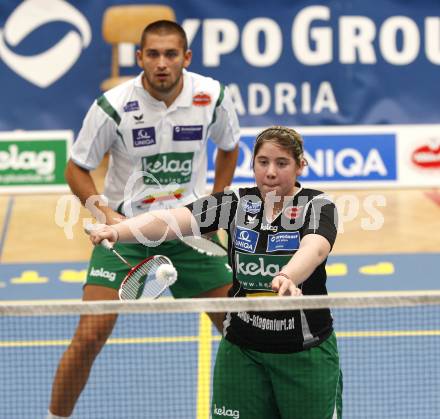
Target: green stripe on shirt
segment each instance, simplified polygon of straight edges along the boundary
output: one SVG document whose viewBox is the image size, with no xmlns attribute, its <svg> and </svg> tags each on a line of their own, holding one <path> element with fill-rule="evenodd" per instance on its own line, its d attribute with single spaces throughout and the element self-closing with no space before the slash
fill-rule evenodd
<svg viewBox="0 0 440 419">
<path fill-rule="evenodd" d="M 225 86 L 222 84 L 220 84 L 220 93 L 217 101 L 215 107 L 217 107 L 222 103 L 224 96 Z"/>
<path fill-rule="evenodd" d="M 224 98 L 224 96 L 225 86 L 222 84 L 220 84 L 220 91 L 218 99 L 217 99 L 213 115 L 213 118 L 208 128 L 213 124 L 215 123 L 216 119 L 216 111 L 217 107 L 221 104 Z"/>
<path fill-rule="evenodd" d="M 104 95 L 102 95 L 97 101 L 97 105 L 111 118 L 115 121 L 118 126 L 121 122 L 121 118 L 117 112 L 110 103 Z"/>
</svg>

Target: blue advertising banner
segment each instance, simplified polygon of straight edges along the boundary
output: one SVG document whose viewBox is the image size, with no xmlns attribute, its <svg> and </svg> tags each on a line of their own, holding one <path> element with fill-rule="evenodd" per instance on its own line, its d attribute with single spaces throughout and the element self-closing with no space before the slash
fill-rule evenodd
<svg viewBox="0 0 440 419">
<path fill-rule="evenodd" d="M 214 2 L 195 0 L 161 1 L 171 7 L 188 34 L 194 57 L 190 69 L 220 80 L 230 88 L 242 126 L 254 127 L 278 123 L 292 126 L 406 124 L 439 123 L 440 95 L 436 94 L 440 61 L 440 8 L 437 0 L 366 2 L 362 0 L 333 0 L 319 3 L 307 0 L 291 2 L 274 0 L 269 4 L 261 0 L 225 0 Z M 100 95 L 99 85 L 110 73 L 111 48 L 102 39 L 101 28 L 104 11 L 113 4 L 136 3 L 131 0 L 105 1 L 65 0 L 3 0 L 0 4 L 0 81 L 2 88 L 0 99 L 0 130 L 15 130 L 71 129 L 78 133 L 83 117 L 94 98 Z M 133 46 L 121 58 L 124 74 L 137 74 Z"/>
<path fill-rule="evenodd" d="M 389 185 L 395 184 L 398 179 L 397 166 L 397 137 L 402 131 L 402 127 L 388 126 L 386 132 L 381 127 L 356 127 L 350 126 L 343 129 L 335 127 L 320 128 L 300 127 L 306 147 L 304 156 L 307 161 L 307 165 L 299 179 L 303 183 L 329 186 L 333 184 L 361 187 L 366 186 Z M 234 179 L 235 184 L 248 185 L 255 183 L 252 168 L 252 151 L 255 138 L 258 133 L 258 129 L 246 128 L 241 138 L 239 157 Z M 215 145 L 210 144 L 208 153 L 211 157 L 208 163 L 209 173 L 209 179 L 214 180 Z"/>
<path fill-rule="evenodd" d="M 396 142 L 395 135 L 385 134 L 340 134 L 338 135 L 304 135 L 304 140 L 307 144 L 305 155 L 308 164 L 302 176 L 308 181 L 340 181 L 344 180 L 361 181 L 396 180 Z"/>
</svg>

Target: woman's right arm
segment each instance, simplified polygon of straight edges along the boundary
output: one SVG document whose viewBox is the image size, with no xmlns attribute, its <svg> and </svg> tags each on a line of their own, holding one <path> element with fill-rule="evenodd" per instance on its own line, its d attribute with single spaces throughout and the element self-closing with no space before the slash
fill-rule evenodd
<svg viewBox="0 0 440 419">
<path fill-rule="evenodd" d="M 97 225 L 90 233 L 90 239 L 95 244 L 99 244 L 102 240 L 106 239 L 113 243 L 118 242 L 139 242 L 151 245 L 158 244 L 164 241 L 170 240 L 189 235 L 199 235 L 200 233 L 197 223 L 190 210 L 186 207 L 174 208 L 176 209 L 151 211 L 120 222 L 111 226 L 103 225 Z"/>
</svg>

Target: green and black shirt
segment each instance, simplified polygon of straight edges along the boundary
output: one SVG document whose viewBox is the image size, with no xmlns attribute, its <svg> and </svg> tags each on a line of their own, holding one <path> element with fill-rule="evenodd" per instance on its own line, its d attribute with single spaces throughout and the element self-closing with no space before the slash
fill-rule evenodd
<svg viewBox="0 0 440 419">
<path fill-rule="evenodd" d="M 233 270 L 233 284 L 229 293 L 230 297 L 246 297 L 273 294 L 271 290 L 271 282 L 275 274 L 282 269 L 299 248 L 302 238 L 309 234 L 318 234 L 325 237 L 333 247 L 337 232 L 337 215 L 335 206 L 328 196 L 317 190 L 303 189 L 297 183 L 298 192 L 284 202 L 283 211 L 270 223 L 266 217 L 265 204 L 257 187 L 242 188 L 212 195 L 202 198 L 187 206 L 191 210 L 199 225 L 201 235 L 223 227 L 228 233 L 229 262 Z M 284 353 L 296 352 L 318 345 L 330 335 L 333 329 L 331 313 L 329 309 L 288 311 L 228 313 L 225 322 L 225 338 L 238 345 L 261 352 Z M 327 295 L 325 261 L 319 265 L 308 279 L 300 285 L 303 295 Z"/>
</svg>

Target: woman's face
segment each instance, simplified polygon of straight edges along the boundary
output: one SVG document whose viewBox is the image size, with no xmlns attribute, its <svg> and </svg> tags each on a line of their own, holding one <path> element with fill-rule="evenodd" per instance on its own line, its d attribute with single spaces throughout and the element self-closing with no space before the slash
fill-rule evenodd
<svg viewBox="0 0 440 419">
<path fill-rule="evenodd" d="M 275 195 L 281 197 L 294 195 L 296 178 L 302 173 L 303 166 L 299 167 L 290 153 L 273 143 L 265 142 L 260 148 L 255 157 L 254 164 L 254 172 L 257 185 L 264 199 L 269 192 L 275 193 Z"/>
</svg>

